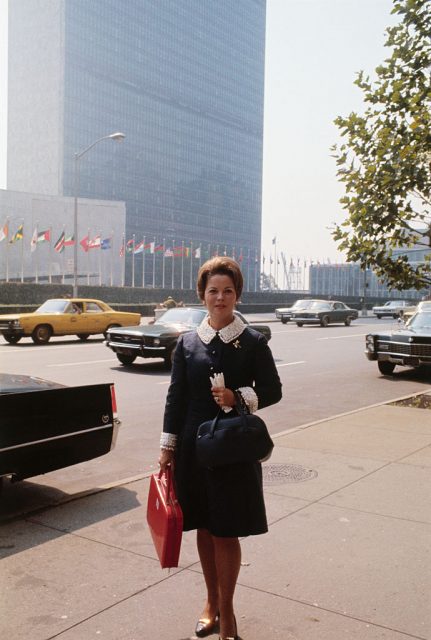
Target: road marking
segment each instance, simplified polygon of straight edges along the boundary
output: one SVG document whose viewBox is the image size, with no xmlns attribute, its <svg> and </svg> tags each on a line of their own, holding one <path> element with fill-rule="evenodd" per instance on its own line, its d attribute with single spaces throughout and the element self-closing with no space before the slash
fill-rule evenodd
<svg viewBox="0 0 431 640">
<path fill-rule="evenodd" d="M 167 381 L 166 381 L 155 383 L 158 385 L 165 385 L 170 384 L 171 381 L 169 380 Z"/>
<path fill-rule="evenodd" d="M 85 343 L 87 344 L 69 342 L 67 346 L 66 345 L 62 346 L 42 345 L 23 344 L 19 346 L 11 345 L 11 347 L 0 347 L 0 353 L 15 353 L 13 354 L 22 353 L 30 353 L 24 347 L 26 346 L 35 348 L 39 350 L 46 349 L 50 351 L 62 349 L 69 349 L 72 344 L 76 348 L 88 348 L 91 346 L 100 346 L 101 342 Z"/>
<path fill-rule="evenodd" d="M 295 365 L 299 364 L 303 364 L 307 362 L 305 361 L 298 361 L 294 362 L 291 362 L 283 364 L 276 365 L 276 368 L 280 368 L 282 367 Z"/>
<path fill-rule="evenodd" d="M 344 338 L 346 338 L 355 337 L 368 335 L 366 333 L 362 333 L 360 334 L 351 334 L 339 336 L 332 336 L 320 338 L 317 338 L 318 342 L 320 340 L 330 340 Z"/>
<path fill-rule="evenodd" d="M 115 359 L 109 359 L 107 360 L 96 360 L 79 362 L 69 363 L 55 364 L 45 365 L 48 367 L 59 367 L 74 366 L 78 366 L 82 365 L 99 363 L 112 362 L 119 362 Z"/>
</svg>

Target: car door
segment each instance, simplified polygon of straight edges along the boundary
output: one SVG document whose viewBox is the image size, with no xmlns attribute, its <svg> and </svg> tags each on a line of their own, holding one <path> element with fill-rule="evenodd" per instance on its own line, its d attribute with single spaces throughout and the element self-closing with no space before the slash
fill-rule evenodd
<svg viewBox="0 0 431 640">
<path fill-rule="evenodd" d="M 83 307 L 82 303 L 78 302 L 70 302 L 66 308 L 64 312 L 64 319 L 62 319 L 62 324 L 64 328 L 63 333 L 68 334 L 77 334 L 82 332 L 83 318 Z"/>
<path fill-rule="evenodd" d="M 336 302 L 338 303 L 334 303 L 333 314 L 333 321 L 336 322 L 344 322 L 345 316 L 344 306 L 342 303 Z"/>
<path fill-rule="evenodd" d="M 106 314 L 104 310 L 97 302 L 93 301 L 86 301 L 84 307 L 84 312 L 85 328 L 83 328 L 82 333 L 90 333 L 95 334 L 104 332 L 106 328 Z"/>
</svg>

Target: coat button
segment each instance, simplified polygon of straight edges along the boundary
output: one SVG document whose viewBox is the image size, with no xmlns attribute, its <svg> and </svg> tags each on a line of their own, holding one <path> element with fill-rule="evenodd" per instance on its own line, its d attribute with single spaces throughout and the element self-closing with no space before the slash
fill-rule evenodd
<svg viewBox="0 0 431 640">
<path fill-rule="evenodd" d="M 215 355 L 216 353 L 215 349 L 214 351 L 213 349 L 212 354 Z"/>
</svg>

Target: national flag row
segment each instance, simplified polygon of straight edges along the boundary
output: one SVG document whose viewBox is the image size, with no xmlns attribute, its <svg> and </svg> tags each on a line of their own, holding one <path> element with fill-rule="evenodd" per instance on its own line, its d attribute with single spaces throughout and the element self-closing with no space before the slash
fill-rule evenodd
<svg viewBox="0 0 431 640">
<path fill-rule="evenodd" d="M 218 244 L 215 249 L 213 245 L 193 247 L 192 242 L 188 247 L 183 241 L 181 245 L 169 246 L 164 242 L 158 244 L 156 240 L 149 242 L 143 241 L 136 241 L 135 237 L 126 241 L 124 234 L 118 254 L 123 257 L 127 254 L 135 255 L 144 254 L 160 255 L 166 258 L 185 258 L 206 259 L 216 256 L 231 256 L 240 263 L 244 260 L 243 250 L 232 247 L 229 252 L 225 245 L 223 250 Z M 94 249 L 109 250 L 113 248 L 113 236 L 102 238 L 100 234 L 92 238 L 88 234 L 78 242 L 85 252 Z M 41 231 L 36 227 L 31 237 L 30 246 L 32 252 L 36 250 L 38 245 L 45 242 L 52 243 L 52 230 L 48 229 Z M 9 237 L 8 221 L 0 229 L 0 242 L 6 240 L 10 245 L 24 239 L 24 227 L 22 223 L 13 235 Z M 66 247 L 75 245 L 74 236 L 67 235 L 64 229 L 52 247 L 58 253 L 62 253 Z M 255 257 L 257 262 L 257 251 Z"/>
</svg>

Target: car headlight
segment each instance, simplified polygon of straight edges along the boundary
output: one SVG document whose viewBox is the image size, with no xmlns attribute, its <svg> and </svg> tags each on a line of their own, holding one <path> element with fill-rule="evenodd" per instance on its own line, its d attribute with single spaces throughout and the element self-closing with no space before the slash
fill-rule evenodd
<svg viewBox="0 0 431 640">
<path fill-rule="evenodd" d="M 11 322 L 11 327 L 14 328 L 19 327 L 20 325 L 20 321 L 16 319 Z"/>
<path fill-rule="evenodd" d="M 154 338 L 153 342 L 154 346 L 159 346 L 160 344 L 160 338 Z"/>
<path fill-rule="evenodd" d="M 373 335 L 367 335 L 366 338 L 366 349 L 370 352 L 374 352 L 374 339 Z"/>
</svg>

